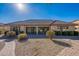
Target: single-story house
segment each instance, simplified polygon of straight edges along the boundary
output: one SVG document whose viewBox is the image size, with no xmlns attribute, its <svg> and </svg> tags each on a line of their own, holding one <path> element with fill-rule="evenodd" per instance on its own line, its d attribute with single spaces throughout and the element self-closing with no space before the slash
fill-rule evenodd
<svg viewBox="0 0 79 59">
<path fill-rule="evenodd" d="M 76 24 L 77 24 L 75 27 L 75 31 L 78 31 L 79 33 L 79 20 L 76 20 L 71 23 Z"/>
<path fill-rule="evenodd" d="M 56 20 L 51 20 L 49 19 L 50 20 L 46 19 L 48 20 L 44 19 L 46 20 L 42 19 L 35 20 L 37 19 L 33 20 L 35 19 L 31 20 L 19 21 L 6 24 L 0 26 L 1 27 L 5 30 L 10 31 L 11 30 L 15 31 L 15 30 L 19 33 L 21 31 L 23 31 L 28 34 L 38 34 L 36 35 L 40 34 L 44 34 L 50 29 L 53 31 L 75 31 L 76 30 L 76 26 L 78 26 L 79 28 L 79 24 L 77 23 L 71 22 L 67 22 Z"/>
</svg>

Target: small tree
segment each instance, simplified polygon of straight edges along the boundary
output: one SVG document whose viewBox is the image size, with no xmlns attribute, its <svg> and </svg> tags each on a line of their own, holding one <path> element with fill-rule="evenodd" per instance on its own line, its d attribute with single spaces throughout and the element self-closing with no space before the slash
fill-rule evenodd
<svg viewBox="0 0 79 59">
<path fill-rule="evenodd" d="M 9 37 L 15 37 L 16 36 L 16 32 L 14 31 L 8 31 L 7 33 L 6 31 L 6 36 Z"/>
<path fill-rule="evenodd" d="M 18 41 L 26 40 L 27 38 L 27 34 L 22 32 L 22 34 L 21 32 L 18 36 Z"/>
<path fill-rule="evenodd" d="M 54 31 L 49 30 L 46 32 L 46 36 L 51 40 L 52 40 L 52 38 L 54 35 L 55 34 Z"/>
</svg>

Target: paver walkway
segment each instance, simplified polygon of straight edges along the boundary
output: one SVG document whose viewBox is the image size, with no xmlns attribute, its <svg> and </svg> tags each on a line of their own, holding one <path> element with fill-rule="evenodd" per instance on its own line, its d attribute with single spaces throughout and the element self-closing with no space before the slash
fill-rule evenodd
<svg viewBox="0 0 79 59">
<path fill-rule="evenodd" d="M 0 56 L 14 56 L 15 54 L 15 41 L 10 41 L 12 42 L 5 42 L 5 46 L 4 47 L 0 52 Z"/>
</svg>

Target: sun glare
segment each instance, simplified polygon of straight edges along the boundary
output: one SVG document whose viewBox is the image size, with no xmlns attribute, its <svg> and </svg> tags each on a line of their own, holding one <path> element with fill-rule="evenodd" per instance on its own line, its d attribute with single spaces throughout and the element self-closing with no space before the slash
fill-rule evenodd
<svg viewBox="0 0 79 59">
<path fill-rule="evenodd" d="M 16 5 L 19 10 L 24 10 L 25 9 L 24 4 L 20 3 L 16 4 Z"/>
</svg>

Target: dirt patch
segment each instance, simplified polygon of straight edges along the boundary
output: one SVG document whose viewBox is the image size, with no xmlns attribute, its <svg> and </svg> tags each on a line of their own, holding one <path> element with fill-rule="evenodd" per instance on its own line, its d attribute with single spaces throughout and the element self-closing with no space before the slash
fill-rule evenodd
<svg viewBox="0 0 79 59">
<path fill-rule="evenodd" d="M 61 45 L 54 42 L 50 40 L 46 39 L 47 40 L 43 39 L 45 40 L 37 39 L 31 39 L 26 42 L 21 43 L 16 41 L 16 43 L 15 54 L 18 56 L 55 56 L 56 55 L 63 50 L 66 46 Z M 70 44 L 70 42 L 68 41 L 62 40 L 64 41 L 60 40 L 56 40 L 59 42 L 59 41 L 62 42 L 60 41 L 64 42 L 63 45 L 65 43 Z"/>
</svg>

